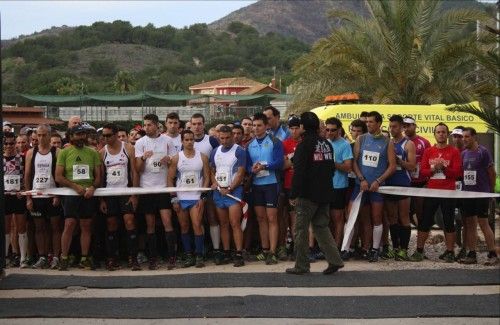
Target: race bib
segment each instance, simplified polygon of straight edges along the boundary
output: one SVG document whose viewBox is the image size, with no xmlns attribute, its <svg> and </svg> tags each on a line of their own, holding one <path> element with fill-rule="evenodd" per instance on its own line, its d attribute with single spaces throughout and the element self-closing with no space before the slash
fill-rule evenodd
<svg viewBox="0 0 500 325">
<path fill-rule="evenodd" d="M 73 165 L 73 180 L 90 180 L 89 165 Z"/>
<path fill-rule="evenodd" d="M 158 173 L 161 171 L 162 165 L 161 160 L 164 156 L 160 153 L 155 153 L 148 159 L 147 164 L 148 169 L 147 170 L 153 173 Z"/>
<path fill-rule="evenodd" d="M 260 178 L 261 177 L 265 177 L 270 175 L 270 174 L 269 170 L 263 170 L 259 171 L 256 175 L 256 177 Z M 263 165 L 267 165 L 267 161 L 261 161 L 260 164 Z"/>
<path fill-rule="evenodd" d="M 362 161 L 362 165 L 369 167 L 376 168 L 378 165 L 380 153 L 366 150 L 363 150 Z"/>
<path fill-rule="evenodd" d="M 128 176 L 126 172 L 126 167 L 124 166 L 116 165 L 118 166 L 113 166 L 108 168 L 107 171 L 106 180 L 108 184 L 112 185 L 122 183 L 127 181 Z"/>
<path fill-rule="evenodd" d="M 417 164 L 415 170 L 411 172 L 411 177 L 415 179 L 419 178 L 420 166 L 421 165 Z"/>
<path fill-rule="evenodd" d="M 20 191 L 21 179 L 20 175 L 4 175 L 4 190 L 7 191 Z"/>
<path fill-rule="evenodd" d="M 476 181 L 477 173 L 475 170 L 465 170 L 464 173 L 464 184 L 468 186 L 472 186 L 476 185 Z"/>
<path fill-rule="evenodd" d="M 50 176 L 49 174 L 41 173 L 37 173 L 34 178 L 33 181 L 33 189 L 45 189 L 50 187 Z"/>
<path fill-rule="evenodd" d="M 198 187 L 199 185 L 199 180 L 198 176 L 196 172 L 186 172 L 182 174 L 182 181 L 183 187 Z"/>
<path fill-rule="evenodd" d="M 223 168 L 221 169 L 217 169 L 215 176 L 217 183 L 222 187 L 229 187 L 229 169 L 227 168 Z"/>
<path fill-rule="evenodd" d="M 396 170 L 402 170 L 402 166 L 398 164 L 397 165 Z M 396 155 L 399 159 L 399 161 L 402 161 L 402 155 Z"/>
</svg>

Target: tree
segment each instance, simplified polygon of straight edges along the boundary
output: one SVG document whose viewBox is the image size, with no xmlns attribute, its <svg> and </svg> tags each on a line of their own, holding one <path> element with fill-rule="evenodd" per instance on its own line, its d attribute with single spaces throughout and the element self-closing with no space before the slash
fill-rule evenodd
<svg viewBox="0 0 500 325">
<path fill-rule="evenodd" d="M 440 1 L 426 0 L 402 1 L 383 0 L 375 1 L 365 1 L 370 15 L 368 19 L 356 13 L 336 10 L 330 13 L 330 17 L 344 21 L 343 27 L 333 31 L 329 37 L 319 40 L 314 46 L 311 52 L 297 60 L 293 70 L 298 79 L 294 86 L 296 94 L 291 111 L 299 111 L 308 110 L 321 104 L 325 95 L 349 91 L 359 92 L 362 97 L 374 103 L 399 104 L 464 103 L 473 99 L 473 93 L 469 87 L 470 81 L 463 75 L 474 69 L 474 53 L 478 50 L 472 26 L 476 20 L 486 18 L 486 13 L 474 9 L 440 10 Z"/>
<path fill-rule="evenodd" d="M 90 62 L 89 67 L 89 71 L 92 75 L 102 77 L 111 77 L 116 74 L 116 63 L 114 60 L 110 59 L 95 59 Z"/>
<path fill-rule="evenodd" d="M 493 16 L 489 21 L 481 26 L 483 31 L 479 40 L 484 51 L 476 51 L 476 68 L 469 76 L 474 82 L 471 87 L 480 103 L 479 107 L 469 104 L 454 105 L 448 108 L 449 110 L 473 114 L 483 120 L 489 127 L 489 128 L 500 135 L 500 107 L 496 106 L 495 97 L 500 96 L 499 80 L 500 72 L 500 50 L 497 46 L 500 35 L 500 31 L 495 27 L 497 19 Z M 497 10 L 500 10 L 500 3 L 497 3 Z"/>
<path fill-rule="evenodd" d="M 131 92 L 135 89 L 133 85 L 133 78 L 131 74 L 127 71 L 119 71 L 116 75 L 114 81 L 115 91 L 122 94 Z"/>
<path fill-rule="evenodd" d="M 68 77 L 64 77 L 54 82 L 54 86 L 56 90 L 58 95 L 76 95 L 81 94 L 83 86 L 83 84 L 75 80 Z"/>
</svg>

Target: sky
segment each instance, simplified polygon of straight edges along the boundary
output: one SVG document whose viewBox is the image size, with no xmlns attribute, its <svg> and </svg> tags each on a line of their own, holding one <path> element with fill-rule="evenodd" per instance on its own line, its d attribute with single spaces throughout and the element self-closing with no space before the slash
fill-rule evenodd
<svg viewBox="0 0 500 325">
<path fill-rule="evenodd" d="M 28 35 L 54 26 L 58 27 L 64 25 L 70 26 L 89 25 L 97 21 L 111 22 L 115 20 L 129 21 L 134 26 L 144 26 L 151 22 L 155 27 L 170 25 L 179 28 L 197 23 L 210 23 L 240 8 L 250 5 L 257 1 L 231 1 L 224 1 L 0 1 L 1 27 L 1 39 L 9 39 L 24 35 Z"/>
</svg>

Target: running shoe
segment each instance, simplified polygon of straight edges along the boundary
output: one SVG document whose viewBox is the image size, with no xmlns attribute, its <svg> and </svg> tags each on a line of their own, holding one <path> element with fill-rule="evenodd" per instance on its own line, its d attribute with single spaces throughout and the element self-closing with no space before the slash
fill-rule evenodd
<svg viewBox="0 0 500 325">
<path fill-rule="evenodd" d="M 176 257 L 174 256 L 170 257 L 169 258 L 167 264 L 167 269 L 170 270 L 174 269 L 176 266 Z"/>
<path fill-rule="evenodd" d="M 117 262 L 112 258 L 108 258 L 106 262 L 106 269 L 109 271 L 115 271 L 115 270 L 119 269 L 119 265 L 117 265 Z"/>
<path fill-rule="evenodd" d="M 197 268 L 201 268 L 205 266 L 204 261 L 204 260 L 203 256 L 199 255 L 197 255 L 195 259 L 195 267 Z"/>
<path fill-rule="evenodd" d="M 138 259 L 131 256 L 129 256 L 128 261 L 128 267 L 133 271 L 140 271 L 141 269 L 141 267 L 137 260 Z"/>
<path fill-rule="evenodd" d="M 150 258 L 149 261 L 149 267 L 148 265 L 149 270 L 155 270 L 159 268 L 159 266 L 156 258 Z"/>
<path fill-rule="evenodd" d="M 267 265 L 271 265 L 278 264 L 278 260 L 276 255 L 274 254 L 269 253 L 267 256 L 265 263 Z"/>
<path fill-rule="evenodd" d="M 342 260 L 344 261 L 348 261 L 352 256 L 352 253 L 350 251 L 344 250 L 345 251 L 341 251 L 340 255 Z"/>
<path fill-rule="evenodd" d="M 420 262 L 424 260 L 424 254 L 417 251 L 415 251 L 409 258 L 410 261 L 415 262 Z"/>
<path fill-rule="evenodd" d="M 87 257 L 82 257 L 78 266 L 81 269 L 91 270 L 92 268 L 92 261 Z"/>
<path fill-rule="evenodd" d="M 409 257 L 406 249 L 400 249 L 396 252 L 395 256 L 395 260 L 398 261 L 409 261 Z"/>
<path fill-rule="evenodd" d="M 223 252 L 222 252 L 219 250 L 214 250 L 214 261 L 215 265 L 221 265 L 223 264 L 224 256 Z"/>
<path fill-rule="evenodd" d="M 49 264 L 46 257 L 42 256 L 41 256 L 35 264 L 33 264 L 32 268 L 35 269 L 45 269 L 49 267 Z"/>
<path fill-rule="evenodd" d="M 68 262 L 70 266 L 74 267 L 78 266 L 78 261 L 75 255 L 74 254 L 70 254 L 68 257 Z"/>
<path fill-rule="evenodd" d="M 374 263 L 372 262 L 377 262 L 379 259 L 379 251 L 378 249 L 374 249 L 372 248 L 369 253 L 368 260 L 369 262 Z"/>
<path fill-rule="evenodd" d="M 496 256 L 489 256 L 488 255 L 487 260 L 484 265 L 487 266 L 494 266 L 498 264 L 499 262 L 499 258 Z"/>
<path fill-rule="evenodd" d="M 50 263 L 50 269 L 57 269 L 59 266 L 59 258 L 54 256 L 53 258 L 52 256 L 52 259 Z"/>
<path fill-rule="evenodd" d="M 20 267 L 20 256 L 16 254 L 14 254 L 11 261 L 11 266 L 14 267 Z"/>
<path fill-rule="evenodd" d="M 67 258 L 61 258 L 60 262 L 59 263 L 59 271 L 67 271 L 69 267 L 69 259 Z"/>
<path fill-rule="evenodd" d="M 257 262 L 258 261 L 265 261 L 267 257 L 267 256 L 269 253 L 265 251 L 261 251 L 260 253 L 256 255 Z"/>
<path fill-rule="evenodd" d="M 316 248 L 314 255 L 315 259 L 318 260 L 324 260 L 325 258 L 324 254 L 321 250 L 317 249 Z"/>
<path fill-rule="evenodd" d="M 277 255 L 279 260 L 282 261 L 287 261 L 288 259 L 287 251 L 286 246 L 280 246 L 279 248 L 278 246 Z"/>
<path fill-rule="evenodd" d="M 315 253 L 314 253 L 313 249 L 310 249 L 308 255 L 309 263 L 315 263 L 316 261 Z"/>
<path fill-rule="evenodd" d="M 242 255 L 236 254 L 234 257 L 234 262 L 233 266 L 236 267 L 241 267 L 245 265 L 244 259 Z"/>
<path fill-rule="evenodd" d="M 144 263 L 148 262 L 148 258 L 146 256 L 143 252 L 139 252 L 137 256 L 137 260 L 139 264 L 146 264 Z"/>
<path fill-rule="evenodd" d="M 459 262 L 467 256 L 467 253 L 465 248 L 461 248 L 458 254 L 456 255 L 455 260 Z M 444 259 L 444 255 L 446 254 L 446 251 L 438 257 L 441 259 Z"/>
<path fill-rule="evenodd" d="M 449 263 L 454 263 L 455 261 L 455 255 L 453 251 L 446 251 L 446 253 L 443 258 L 444 262 Z"/>
<path fill-rule="evenodd" d="M 381 254 L 380 255 L 381 258 L 385 260 L 392 259 L 394 259 L 396 254 L 395 255 L 395 251 L 388 246 L 384 246 L 384 247 Z"/>
<path fill-rule="evenodd" d="M 186 254 L 184 262 L 182 266 L 184 268 L 186 268 L 191 267 L 196 265 L 196 261 L 194 255 L 190 253 L 189 253 L 187 254 Z"/>
<path fill-rule="evenodd" d="M 28 260 L 29 259 L 25 259 L 21 261 L 20 264 L 20 268 L 22 269 L 26 268 L 30 268 L 30 264 Z"/>
</svg>

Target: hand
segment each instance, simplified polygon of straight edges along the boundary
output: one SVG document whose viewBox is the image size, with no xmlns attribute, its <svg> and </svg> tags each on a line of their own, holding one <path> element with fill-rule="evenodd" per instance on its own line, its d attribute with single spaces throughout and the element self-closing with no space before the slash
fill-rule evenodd
<svg viewBox="0 0 500 325">
<path fill-rule="evenodd" d="M 108 210 L 107 209 L 107 205 L 105 201 L 106 200 L 101 200 L 100 203 L 100 210 L 103 214 L 107 214 Z"/>
<path fill-rule="evenodd" d="M 127 200 L 127 204 L 131 204 L 133 208 L 134 211 L 136 211 L 138 203 L 138 197 L 136 195 L 132 195 L 131 197 L 130 195 L 128 202 Z"/>
<path fill-rule="evenodd" d="M 33 210 L 33 202 L 31 197 L 29 196 L 27 196 L 26 201 L 26 207 L 28 211 L 32 212 Z"/>
<path fill-rule="evenodd" d="M 369 185 L 367 181 L 366 180 L 362 180 L 364 181 L 361 181 L 360 186 L 360 190 L 363 192 L 368 190 L 369 189 Z"/>
<path fill-rule="evenodd" d="M 17 199 L 21 199 L 23 196 L 21 192 L 16 192 L 16 195 Z"/>
<path fill-rule="evenodd" d="M 213 190 L 217 190 L 219 188 L 219 184 L 216 182 L 217 183 L 213 183 L 211 186 L 212 191 Z"/>
<path fill-rule="evenodd" d="M 289 204 L 293 207 L 297 206 L 296 205 L 296 201 L 298 200 L 294 199 L 289 199 Z"/>
<path fill-rule="evenodd" d="M 230 192 L 228 188 L 219 188 L 219 193 L 220 191 L 221 195 L 225 196 L 230 193 Z"/>
<path fill-rule="evenodd" d="M 84 187 L 80 186 L 78 186 L 78 190 L 76 192 L 79 194 L 77 195 L 84 196 L 86 192 L 86 189 Z"/>
<path fill-rule="evenodd" d="M 61 201 L 60 197 L 54 197 L 52 200 L 52 205 L 55 207 L 59 206 L 61 202 Z"/>
<path fill-rule="evenodd" d="M 143 158 L 145 160 L 149 158 L 154 154 L 153 151 L 150 150 L 145 152 L 144 151 Z"/>
<path fill-rule="evenodd" d="M 256 174 L 257 173 L 261 170 L 260 167 L 261 169 L 261 164 L 258 162 L 256 163 L 252 166 L 252 173 Z"/>
<path fill-rule="evenodd" d="M 377 192 L 380 185 L 377 181 L 376 181 L 372 182 L 372 183 L 369 189 L 370 192 Z"/>
<path fill-rule="evenodd" d="M 84 197 L 85 199 L 89 199 L 94 196 L 95 189 L 92 185 L 91 187 L 89 187 L 85 189 Z"/>
<path fill-rule="evenodd" d="M 163 166 L 165 166 L 169 165 L 171 160 L 169 156 L 168 155 L 164 157 L 160 160 L 160 161 Z"/>
</svg>

